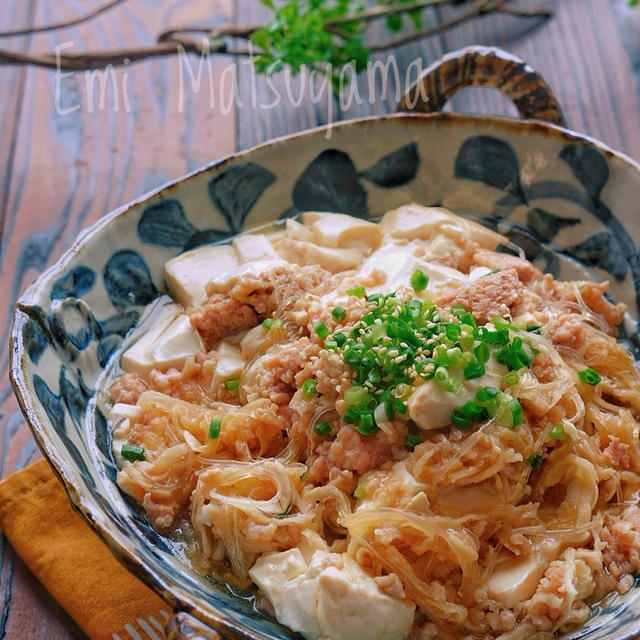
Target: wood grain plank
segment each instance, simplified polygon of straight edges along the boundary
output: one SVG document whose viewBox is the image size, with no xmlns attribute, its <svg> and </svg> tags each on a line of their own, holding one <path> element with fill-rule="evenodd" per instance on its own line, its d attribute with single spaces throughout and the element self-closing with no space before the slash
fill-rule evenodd
<svg viewBox="0 0 640 640">
<path fill-rule="evenodd" d="M 443 33 L 396 49 L 390 54 L 378 54 L 371 59 L 383 64 L 393 57 L 401 79 L 406 80 L 408 66 L 418 58 L 425 67 L 445 52 L 473 44 L 502 47 L 522 57 L 542 73 L 556 93 L 568 116 L 569 125 L 579 131 L 598 138 L 614 148 L 636 157 L 640 156 L 640 109 L 638 105 L 638 91 L 629 97 L 628 79 L 639 65 L 638 40 L 632 26 L 640 24 L 640 11 L 628 9 L 622 0 L 614 3 L 602 0 L 585 3 L 580 0 L 538 0 L 534 6 L 553 9 L 555 14 L 552 19 L 526 18 L 503 14 L 492 14 L 466 22 Z M 238 115 L 238 148 L 251 146 L 274 136 L 343 119 L 391 112 L 395 107 L 393 82 L 384 97 L 379 82 L 374 83 L 375 101 L 370 103 L 366 77 L 359 76 L 357 94 L 365 100 L 354 102 L 341 113 L 339 101 L 335 100 L 330 113 L 327 101 L 314 105 L 308 94 L 299 107 L 293 108 L 291 100 L 283 99 L 277 109 L 243 108 Z M 453 99 L 449 108 L 459 111 L 515 115 L 515 109 L 492 90 L 472 89 Z M 433 25 L 459 17 L 466 8 L 448 8 L 424 11 L 424 24 Z M 264 9 L 245 4 L 238 14 L 238 23 L 261 21 L 269 14 Z M 286 99 L 287 76 L 279 74 L 272 79 L 272 84 Z M 257 78 L 259 100 L 266 101 L 269 84 L 264 78 Z M 243 77 L 240 84 L 240 95 L 244 102 L 250 88 L 249 80 Z M 629 47 L 635 46 L 635 58 L 630 60 L 623 41 L 625 37 Z M 296 96 L 301 84 L 300 80 L 292 82 L 292 93 Z M 385 34 L 379 29 L 372 37 L 382 38 Z M 636 87 L 640 86 L 640 73 L 636 72 Z M 531 8 L 532 4 L 520 2 L 521 7 Z M 620 27 L 622 22 L 626 25 L 623 33 Z"/>
<path fill-rule="evenodd" d="M 208 86 L 203 82 L 199 92 L 181 82 L 180 68 L 195 67 L 198 61 L 174 58 L 141 63 L 114 71 L 115 85 L 107 84 L 104 104 L 100 106 L 99 81 L 93 83 L 85 73 L 57 79 L 54 71 L 0 67 L 0 115 L 4 126 L 0 130 L 2 149 L 8 148 L 4 138 L 12 138 L 13 157 L 3 153 L 0 168 L 5 182 L 0 184 L 6 214 L 1 227 L 5 235 L 0 242 L 1 294 L 11 301 L 70 245 L 80 230 L 114 208 L 151 189 L 234 150 L 234 111 L 223 114 L 218 106 L 210 104 Z M 31 38 L 25 47 L 32 51 L 49 50 L 69 42 L 75 50 L 152 42 L 158 32 L 174 24 L 228 22 L 233 3 L 229 0 L 202 3 L 194 0 L 143 1 L 126 3 L 90 23 Z M 0 636 L 39 640 L 85 637 L 46 595 L 3 540 L 1 581 L 3 613 L 0 623 Z M 5 476 L 39 456 L 33 440 L 16 405 L 7 379 L 8 354 L 3 350 L 0 380 L 1 477 Z M 85 13 L 92 4 L 87 0 L 61 0 L 55 3 L 40 3 L 31 20 L 39 25 Z M 8 119 L 4 87 L 16 87 L 20 79 L 24 101 L 10 103 L 15 115 Z M 216 89 L 229 59 L 222 58 L 211 62 L 211 77 Z M 25 26 L 16 10 L 15 17 L 0 11 L 0 28 Z M 6 345 L 11 321 L 10 306 L 0 315 L 0 333 Z M 30 3 L 13 3 L 24 10 Z"/>
<path fill-rule="evenodd" d="M 13 160 L 16 144 L 16 138 L 20 116 L 20 109 L 24 93 L 26 69 L 15 67 L 3 71 L 0 76 L 2 89 L 0 93 L 0 148 L 2 152 L 0 156 L 0 244 L 2 240 L 2 227 L 6 214 L 7 200 L 10 184 L 12 180 Z M 36 0 L 32 0 L 28 2 L 14 3 L 4 11 L 0 12 L 0 29 L 5 30 L 28 27 L 32 25 L 35 13 Z M 2 45 L 17 51 L 24 52 L 29 48 L 30 36 L 3 39 Z"/>
<path fill-rule="evenodd" d="M 245 148 L 275 136 L 342 119 L 391 112 L 397 103 L 396 84 L 406 88 L 406 72 L 416 59 L 425 67 L 446 51 L 476 43 L 501 46 L 521 56 L 544 74 L 563 105 L 570 125 L 640 159 L 640 10 L 627 9 L 626 0 L 561 0 L 536 0 L 536 4 L 554 5 L 556 13 L 552 20 L 540 22 L 507 16 L 487 16 L 425 40 L 398 48 L 393 53 L 399 76 L 384 95 L 381 79 L 370 84 L 364 75 L 357 80 L 358 99 L 341 111 L 339 100 L 324 93 L 321 99 L 311 100 L 308 76 L 291 80 L 283 73 L 269 81 L 255 76 L 248 65 L 228 57 L 218 57 L 211 63 L 211 83 L 206 69 L 199 87 L 192 85 L 187 68 L 197 74 L 198 60 L 161 59 L 133 64 L 114 73 L 119 99 L 109 84 L 101 108 L 98 81 L 90 92 L 91 76 L 77 73 L 58 80 L 52 71 L 0 67 L 0 254 L 0 295 L 12 302 L 24 287 L 67 248 L 81 229 L 117 206 L 154 187 L 238 148 Z M 85 25 L 3 43 L 22 50 L 52 50 L 55 46 L 71 42 L 73 49 L 120 46 L 134 42 L 152 42 L 159 31 L 170 25 L 189 23 L 252 23 L 265 18 L 268 12 L 256 1 L 237 3 L 230 0 L 139 0 L 127 3 Z M 38 587 L 1 537 L 0 589 L 4 606 L 0 622 L 0 636 L 43 639 L 74 638 L 77 631 Z M 3 351 L 0 379 L 0 478 L 20 468 L 39 455 L 14 400 L 7 379 L 8 354 Z M 54 4 L 26 0 L 0 12 L 0 28 L 39 24 L 78 15 L 94 5 L 91 0 L 57 0 Z M 452 108 L 508 113 L 511 107 L 487 92 L 454 98 Z M 425 21 L 436 23 L 458 14 L 462 9 L 425 10 Z M 12 314 L 5 308 L 0 314 L 0 337 L 6 345 Z M 221 104 L 222 95 L 233 96 L 229 82 L 236 74 L 239 103 Z M 382 38 L 385 30 L 378 25 L 372 35 Z M 373 58 L 383 64 L 389 57 L 380 53 Z M 275 89 L 283 97 L 272 107 Z"/>
</svg>

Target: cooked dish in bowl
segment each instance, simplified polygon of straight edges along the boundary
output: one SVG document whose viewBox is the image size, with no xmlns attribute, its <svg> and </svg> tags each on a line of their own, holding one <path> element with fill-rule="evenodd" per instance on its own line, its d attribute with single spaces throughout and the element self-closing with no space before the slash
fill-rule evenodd
<svg viewBox="0 0 640 640">
<path fill-rule="evenodd" d="M 307 213 L 272 233 L 238 235 L 231 245 L 208 245 L 182 254 L 166 263 L 165 274 L 170 295 L 155 302 L 123 352 L 109 389 L 119 487 L 140 504 L 155 527 L 185 540 L 191 567 L 237 590 L 257 589 L 257 605 L 308 639 L 376 640 L 479 637 L 540 638 L 581 625 L 590 615 L 590 605 L 611 591 L 628 592 L 640 567 L 640 455 L 637 417 L 640 413 L 640 378 L 631 355 L 614 338 L 626 308 L 606 298 L 607 283 L 557 281 L 520 256 L 504 237 L 444 209 L 407 205 L 386 213 L 379 224 L 334 213 Z"/>
</svg>

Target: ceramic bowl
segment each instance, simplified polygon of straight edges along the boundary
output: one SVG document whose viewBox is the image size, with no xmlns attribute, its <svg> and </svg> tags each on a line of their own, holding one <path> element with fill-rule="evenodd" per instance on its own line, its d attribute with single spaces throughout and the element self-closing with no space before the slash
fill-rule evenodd
<svg viewBox="0 0 640 640">
<path fill-rule="evenodd" d="M 154 531 L 133 504 L 118 490 L 108 423 L 96 393 L 106 368 L 147 304 L 164 291 L 163 265 L 172 256 L 203 243 L 223 241 L 242 230 L 309 210 L 336 211 L 373 219 L 392 208 L 411 201 L 447 207 L 460 214 L 474 216 L 519 244 L 539 267 L 561 278 L 589 277 L 611 280 L 611 296 L 628 304 L 632 316 L 639 313 L 640 262 L 637 206 L 640 201 L 640 166 L 594 140 L 532 118 L 543 117 L 562 122 L 562 114 L 541 79 L 524 64 L 498 51 L 473 49 L 453 54 L 427 72 L 416 89 L 405 98 L 404 106 L 424 111 L 438 109 L 455 89 L 471 82 L 497 85 L 512 97 L 527 120 L 442 114 L 408 113 L 350 122 L 279 139 L 209 165 L 110 214 L 82 234 L 70 250 L 26 291 L 17 305 L 12 336 L 12 379 L 21 407 L 42 450 L 67 489 L 71 501 L 121 561 L 160 594 L 176 611 L 188 612 L 211 627 L 210 637 L 283 640 L 297 636 L 190 570 L 180 559 L 173 542 Z M 569 637 L 605 640 L 630 638 L 640 630 L 640 588 L 616 597 L 595 608 L 592 619 Z M 184 616 L 174 619 L 171 632 L 176 638 L 193 635 L 198 624 L 185 624 Z M 637 343 L 635 322 L 628 321 L 622 335 L 632 349 Z"/>
</svg>

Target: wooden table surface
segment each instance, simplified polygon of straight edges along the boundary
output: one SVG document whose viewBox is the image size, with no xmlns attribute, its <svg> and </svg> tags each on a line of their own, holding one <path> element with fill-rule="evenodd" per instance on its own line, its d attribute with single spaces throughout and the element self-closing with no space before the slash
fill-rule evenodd
<svg viewBox="0 0 640 640">
<path fill-rule="evenodd" d="M 262 77 L 255 77 L 246 61 L 218 55 L 206 67 L 198 89 L 188 74 L 197 72 L 197 58 L 179 59 L 175 57 L 138 62 L 116 70 L 104 89 L 82 71 L 65 75 L 50 70 L 11 66 L 0 67 L 0 297 L 10 302 L 0 313 L 1 344 L 8 345 L 13 302 L 29 283 L 60 256 L 82 229 L 118 206 L 147 191 L 219 157 L 279 135 L 346 118 L 392 112 L 396 103 L 395 86 L 385 96 L 371 95 L 363 85 L 363 100 L 342 113 L 336 100 L 312 100 L 308 92 L 299 99 L 300 81 L 277 77 L 270 86 Z M 471 44 L 495 45 L 521 56 L 544 75 L 563 107 L 570 128 L 593 136 L 640 162 L 640 9 L 629 9 L 627 0 L 521 0 L 521 6 L 554 8 L 554 17 L 548 20 L 500 15 L 482 17 L 393 52 L 402 79 L 410 62 L 421 55 L 425 67 L 446 52 Z M 23 52 L 109 48 L 152 42 L 159 32 L 171 26 L 187 24 L 254 24 L 266 15 L 257 0 L 129 0 L 88 23 L 52 32 L 0 40 L 0 47 Z M 55 640 L 86 637 L 40 585 L 1 536 L 0 585 L 0 638 Z M 14 400 L 8 377 L 8 350 L 1 351 L 2 373 L 0 392 L 0 477 L 5 477 L 41 456 Z M 95 0 L 1 0 L 0 31 L 56 22 L 84 13 L 100 4 Z M 453 108 L 514 114 L 513 106 L 484 89 L 453 99 Z M 425 11 L 426 22 L 437 24 L 455 15 L 454 9 Z M 276 105 L 274 89 L 283 95 Z"/>
</svg>

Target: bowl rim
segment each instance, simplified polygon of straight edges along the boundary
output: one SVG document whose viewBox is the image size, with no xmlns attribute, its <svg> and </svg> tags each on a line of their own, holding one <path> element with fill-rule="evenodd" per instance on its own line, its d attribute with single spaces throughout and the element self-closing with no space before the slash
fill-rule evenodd
<svg viewBox="0 0 640 640">
<path fill-rule="evenodd" d="M 9 339 L 10 357 L 9 377 L 21 411 L 42 454 L 62 484 L 75 511 L 79 513 L 109 549 L 116 559 L 166 601 L 174 610 L 188 612 L 222 632 L 231 634 L 231 638 L 245 640 L 262 640 L 263 637 L 241 623 L 231 620 L 211 604 L 190 598 L 189 594 L 173 583 L 120 541 L 99 507 L 95 506 L 93 498 L 85 496 L 76 483 L 84 484 L 78 471 L 68 466 L 63 455 L 44 433 L 39 415 L 35 407 L 36 402 L 29 392 L 26 382 L 26 349 L 21 329 L 28 316 L 31 303 L 44 283 L 48 282 L 54 274 L 64 270 L 87 241 L 127 212 L 163 194 L 170 195 L 171 191 L 194 177 L 210 172 L 218 172 L 228 165 L 237 162 L 259 151 L 286 144 L 291 141 L 314 137 L 357 126 L 364 126 L 387 121 L 396 122 L 408 121 L 422 124 L 443 123 L 448 127 L 460 124 L 496 124 L 516 134 L 525 129 L 545 135 L 558 136 L 570 142 L 577 142 L 594 146 L 609 158 L 616 158 L 640 174 L 640 162 L 593 137 L 547 121 L 481 114 L 397 112 L 380 116 L 361 117 L 315 127 L 277 137 L 245 149 L 227 154 L 139 196 L 109 212 L 80 232 L 73 244 L 26 288 L 15 304 Z"/>
</svg>

